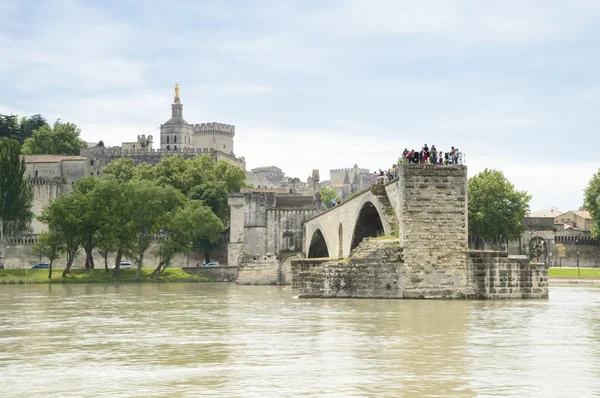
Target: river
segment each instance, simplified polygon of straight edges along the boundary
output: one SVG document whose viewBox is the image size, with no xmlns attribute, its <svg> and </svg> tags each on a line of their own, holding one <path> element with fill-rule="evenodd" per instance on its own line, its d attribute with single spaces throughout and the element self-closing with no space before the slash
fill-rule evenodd
<svg viewBox="0 0 600 398">
<path fill-rule="evenodd" d="M 131 284 L 123 285 L 32 285 L 0 286 L 0 395 L 10 397 L 232 397 L 236 396 L 259 397 L 305 396 L 470 397 L 479 396 L 584 397 L 600 395 L 600 286 L 552 286 L 548 301 L 412 301 L 390 300 L 300 300 L 289 287 L 267 286 L 263 287 L 228 284 Z"/>
</svg>

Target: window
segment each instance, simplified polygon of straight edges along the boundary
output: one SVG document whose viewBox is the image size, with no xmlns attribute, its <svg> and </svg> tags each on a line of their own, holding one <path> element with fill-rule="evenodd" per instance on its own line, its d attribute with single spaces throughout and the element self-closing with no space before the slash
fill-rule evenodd
<svg viewBox="0 0 600 398">
<path fill-rule="evenodd" d="M 135 145 L 134 143 L 132 147 L 135 149 Z"/>
<path fill-rule="evenodd" d="M 35 174 L 35 178 L 38 178 L 38 172 L 36 169 Z"/>
<path fill-rule="evenodd" d="M 94 159 L 90 160 L 90 165 L 93 166 L 94 164 L 94 160 L 92 160 Z"/>
<path fill-rule="evenodd" d="M 91 176 L 95 175 L 93 174 L 95 173 L 91 172 Z"/>
<path fill-rule="evenodd" d="M 177 143 L 177 136 L 174 136 L 174 138 L 173 142 L 176 143 Z"/>
<path fill-rule="evenodd" d="M 97 176 L 99 176 L 99 171 L 97 171 Z"/>
<path fill-rule="evenodd" d="M 169 136 L 165 137 L 167 138 L 166 143 L 169 144 Z"/>
<path fill-rule="evenodd" d="M 174 146 L 174 151 L 177 151 L 177 145 Z"/>
</svg>

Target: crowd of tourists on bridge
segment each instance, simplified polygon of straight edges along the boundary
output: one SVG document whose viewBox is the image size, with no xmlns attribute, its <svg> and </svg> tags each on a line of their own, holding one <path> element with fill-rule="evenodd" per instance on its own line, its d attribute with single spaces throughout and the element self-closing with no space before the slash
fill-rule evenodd
<svg viewBox="0 0 600 398">
<path fill-rule="evenodd" d="M 415 164 L 429 164 L 442 166 L 462 164 L 462 155 L 456 147 L 452 146 L 450 151 L 444 152 L 438 151 L 435 145 L 429 146 L 425 144 L 420 151 L 411 150 L 409 151 L 406 147 L 398 161 L 398 164 L 394 164 L 391 169 L 385 170 L 379 169 L 379 171 L 375 171 L 375 175 L 379 183 L 385 183 L 386 180 L 390 181 L 396 178 L 398 165 L 406 163 Z"/>
</svg>

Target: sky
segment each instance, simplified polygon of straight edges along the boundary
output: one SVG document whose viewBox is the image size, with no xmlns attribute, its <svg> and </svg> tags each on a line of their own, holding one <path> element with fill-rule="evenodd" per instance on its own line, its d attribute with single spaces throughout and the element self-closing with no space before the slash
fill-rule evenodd
<svg viewBox="0 0 600 398">
<path fill-rule="evenodd" d="M 600 53 L 597 48 L 600 37 L 600 0 L 417 0 L 221 1 L 89 0 L 0 0 L 0 114 L 42 115 L 52 122 L 57 118 L 78 124 L 84 140 L 116 146 L 146 133 L 159 141 L 159 126 L 170 118 L 174 84 L 179 83 L 186 122 L 218 122 L 236 125 L 234 153 L 246 159 L 248 169 L 275 164 L 289 176 L 306 180 L 312 169 L 320 169 L 321 179 L 328 179 L 329 170 L 357 166 L 372 169 L 389 168 L 405 148 L 418 150 L 426 143 L 444 151 L 455 145 L 465 155 L 470 177 L 486 168 L 500 169 L 515 186 L 532 194 L 531 211 L 557 206 L 564 211 L 582 206 L 584 188 L 600 166 L 594 150 L 600 145 Z"/>
</svg>

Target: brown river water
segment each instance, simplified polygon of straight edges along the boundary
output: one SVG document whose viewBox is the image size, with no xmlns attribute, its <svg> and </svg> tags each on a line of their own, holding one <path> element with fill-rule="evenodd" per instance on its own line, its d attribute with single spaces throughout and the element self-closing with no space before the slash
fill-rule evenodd
<svg viewBox="0 0 600 398">
<path fill-rule="evenodd" d="M 0 286 L 0 397 L 263 397 L 346 397 L 369 396 L 394 397 L 579 397 L 600 396 L 600 286 L 552 286 L 548 301 L 434 301 L 298 299 L 289 287 L 267 286 L 239 286 L 232 284 L 129 284 L 125 285 L 40 285 Z"/>
</svg>

